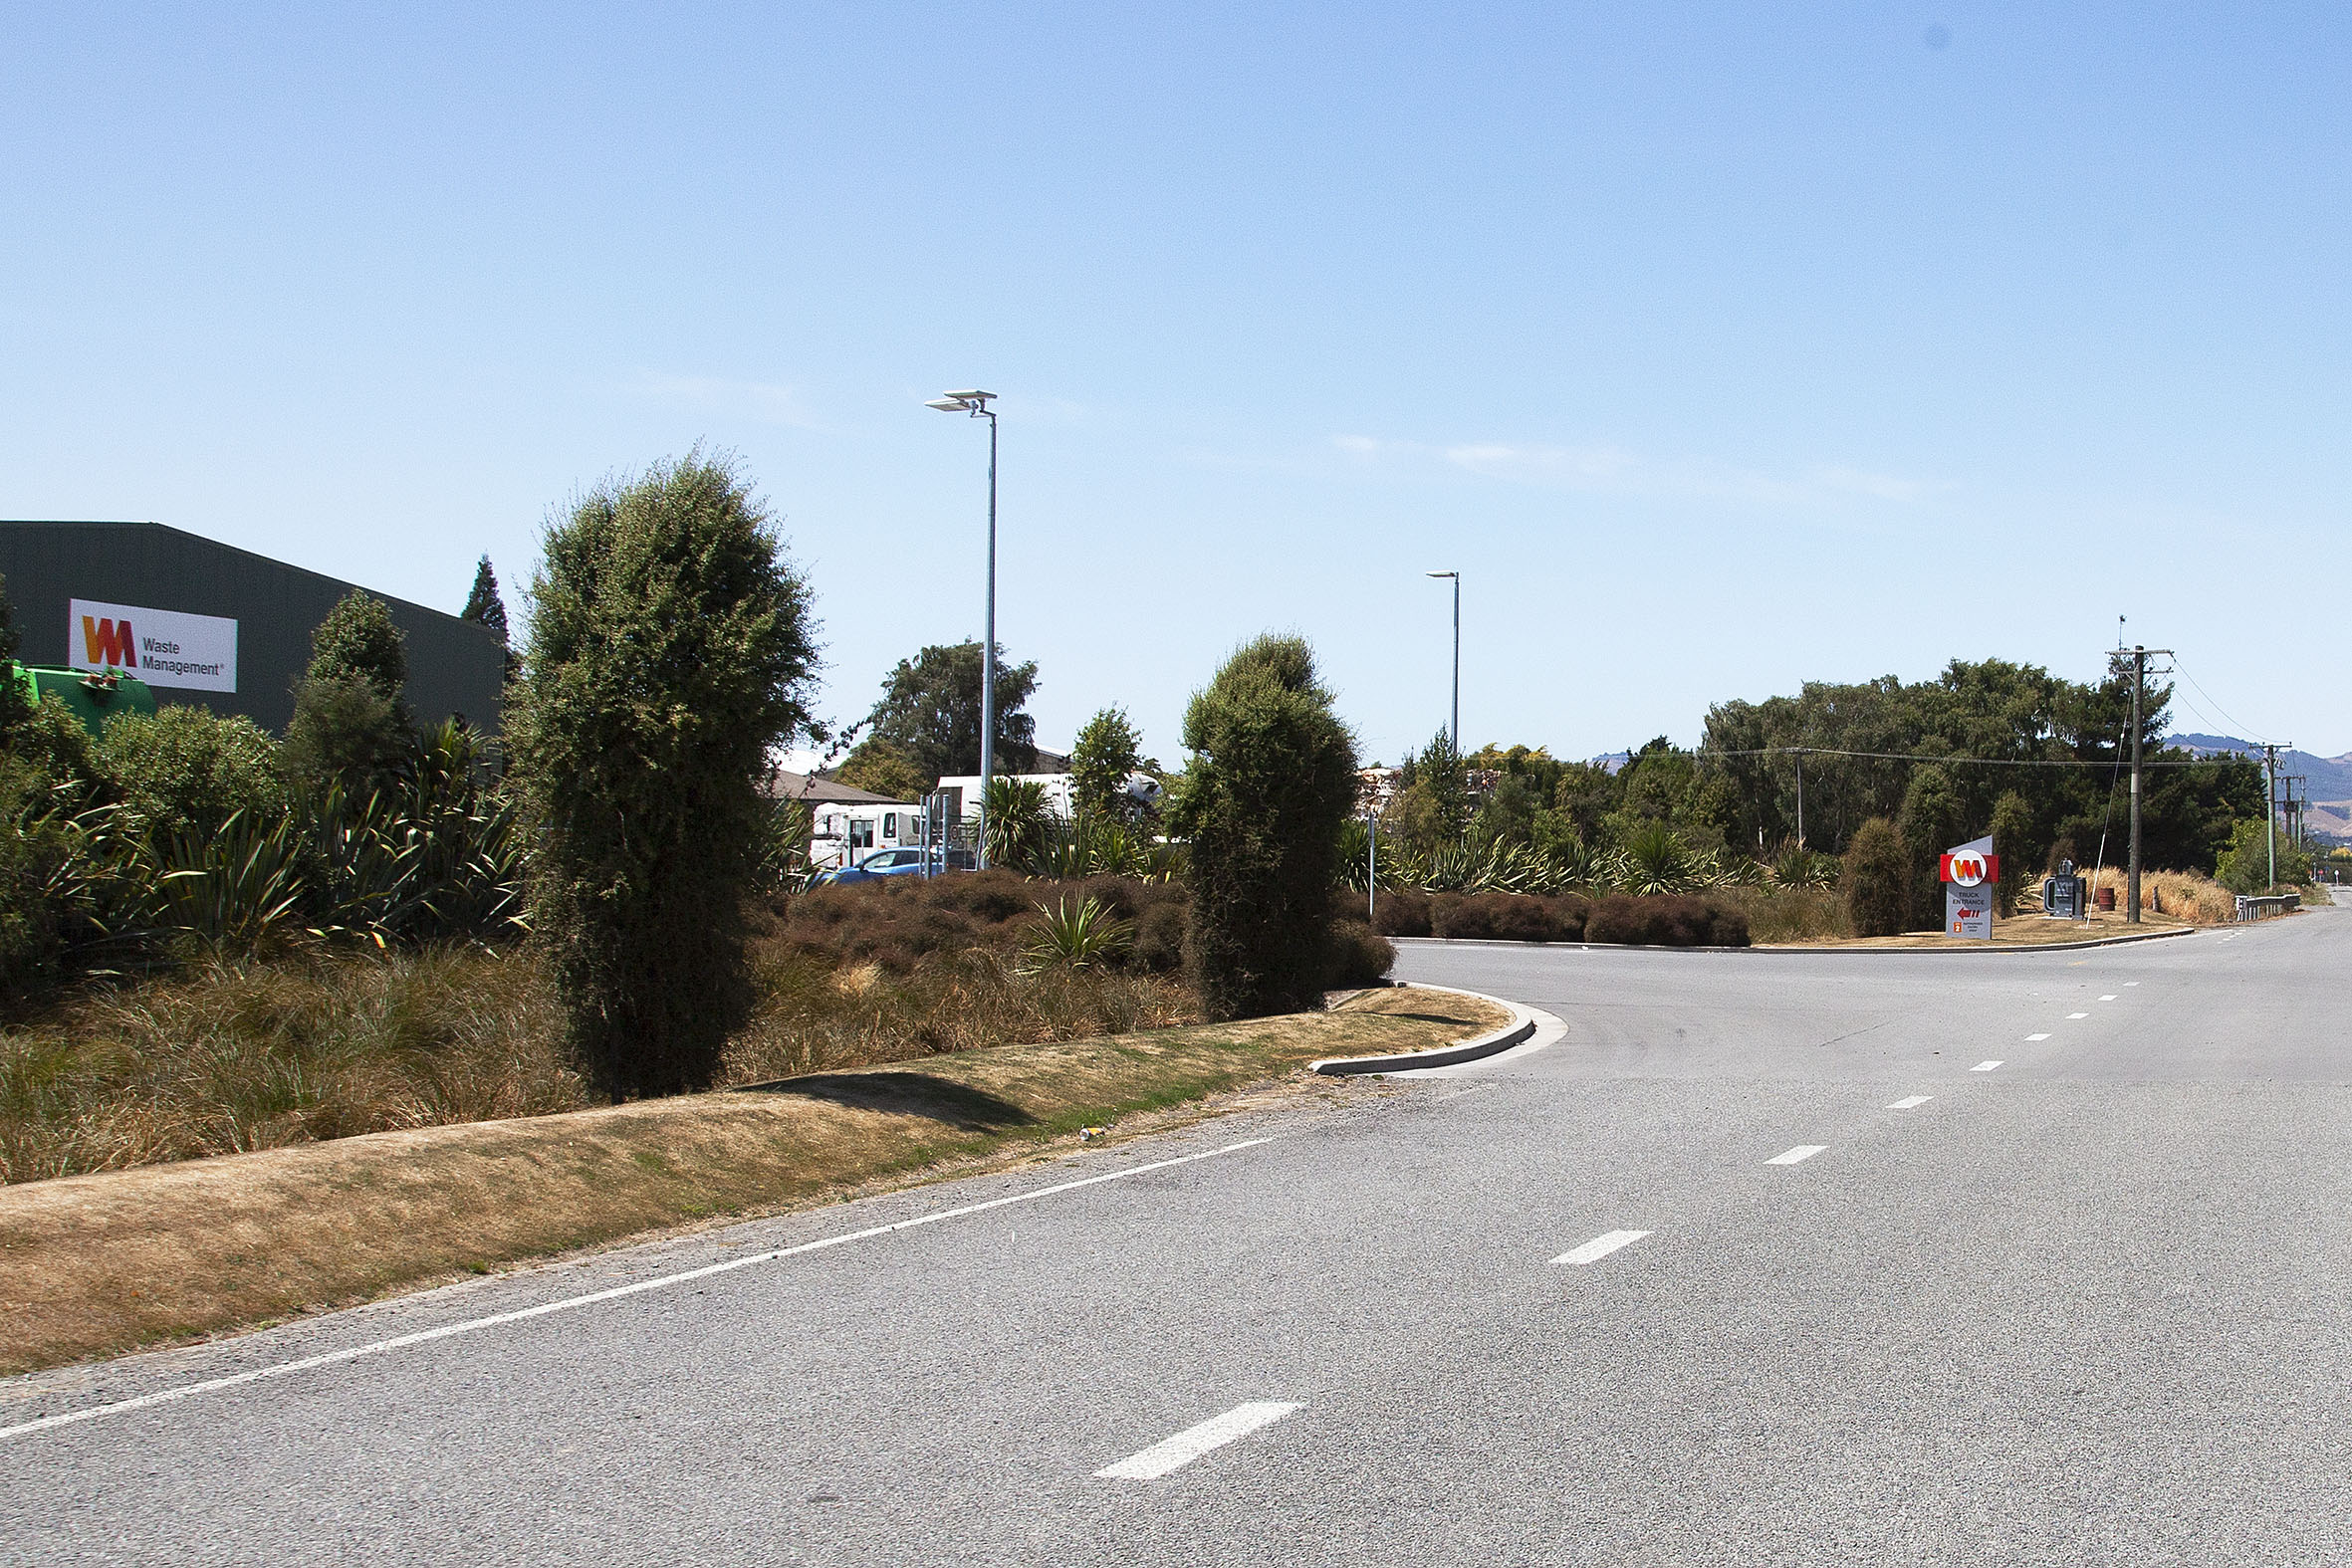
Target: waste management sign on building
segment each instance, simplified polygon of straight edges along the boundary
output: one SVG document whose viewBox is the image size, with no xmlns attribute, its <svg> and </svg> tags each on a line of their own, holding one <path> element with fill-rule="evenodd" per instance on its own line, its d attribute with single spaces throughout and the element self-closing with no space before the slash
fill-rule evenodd
<svg viewBox="0 0 2352 1568">
<path fill-rule="evenodd" d="M 70 600 L 68 638 L 72 668 L 93 671 L 115 670 L 133 675 L 150 686 L 232 693 L 236 691 L 238 620 L 88 600 Z"/>
<path fill-rule="evenodd" d="M 1940 872 L 1946 891 L 1946 931 L 1949 936 L 1964 939 L 1992 940 L 1999 865 L 1991 835 L 1947 850 L 1940 858 Z"/>
</svg>

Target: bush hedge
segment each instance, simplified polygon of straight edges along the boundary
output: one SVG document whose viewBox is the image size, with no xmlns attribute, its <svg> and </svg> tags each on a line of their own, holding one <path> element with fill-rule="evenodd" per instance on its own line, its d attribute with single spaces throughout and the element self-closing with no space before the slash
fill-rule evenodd
<svg viewBox="0 0 2352 1568">
<path fill-rule="evenodd" d="M 840 886 L 822 886 L 774 901 L 758 941 L 841 966 L 872 964 L 893 975 L 906 975 L 932 955 L 977 950 L 1011 954 L 1028 945 L 1044 906 L 1094 898 L 1112 918 L 1131 924 L 1134 939 L 1118 968 L 1149 974 L 1181 974 L 1189 895 L 1181 884 L 1106 875 L 1063 881 L 1030 879 L 1005 869 L 930 878 L 897 877 Z M 1378 982 L 1394 963 L 1394 948 L 1361 919 L 1361 905 L 1339 910 L 1335 899 L 1332 931 L 1325 944 L 1326 989 L 1356 989 Z"/>
<path fill-rule="evenodd" d="M 1640 897 L 1618 894 L 1603 899 L 1591 912 L 1585 926 L 1585 939 L 1592 942 L 1681 947 L 1699 946 L 1744 947 L 1751 944 L 1749 921 L 1743 912 L 1717 899 L 1688 895 L 1653 895 Z"/>
<path fill-rule="evenodd" d="M 1532 942 L 1579 942 L 1671 946 L 1748 946 L 1752 941 L 1747 914 L 1729 900 L 1709 895 L 1610 895 L 1596 904 L 1578 895 L 1542 896 L 1498 893 L 1434 895 L 1408 889 L 1383 889 L 1375 907 L 1377 931 L 1385 935 Z"/>
</svg>

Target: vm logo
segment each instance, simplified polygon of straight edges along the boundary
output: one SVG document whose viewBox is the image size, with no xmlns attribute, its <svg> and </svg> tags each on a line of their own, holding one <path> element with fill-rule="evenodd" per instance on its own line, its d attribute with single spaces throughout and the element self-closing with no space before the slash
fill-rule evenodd
<svg viewBox="0 0 2352 1568">
<path fill-rule="evenodd" d="M 132 627 L 127 619 L 100 618 L 85 614 L 81 619 L 87 662 L 96 665 L 137 668 Z"/>
</svg>

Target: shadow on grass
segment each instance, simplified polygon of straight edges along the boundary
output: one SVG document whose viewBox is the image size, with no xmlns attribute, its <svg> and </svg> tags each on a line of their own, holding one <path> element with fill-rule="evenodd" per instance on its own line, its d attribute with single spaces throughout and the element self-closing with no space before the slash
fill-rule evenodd
<svg viewBox="0 0 2352 1568">
<path fill-rule="evenodd" d="M 818 1074 L 745 1086 L 733 1092 L 780 1094 L 811 1098 L 859 1109 L 924 1116 L 963 1131 L 988 1132 L 1038 1124 L 1036 1118 L 1022 1108 L 979 1089 L 922 1073 L 901 1071 L 867 1071 L 848 1074 Z"/>
</svg>

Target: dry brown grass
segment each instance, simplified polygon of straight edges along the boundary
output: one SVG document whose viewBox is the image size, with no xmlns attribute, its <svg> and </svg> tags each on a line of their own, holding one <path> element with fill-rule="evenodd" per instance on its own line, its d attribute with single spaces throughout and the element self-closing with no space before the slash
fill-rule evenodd
<svg viewBox="0 0 2352 1568">
<path fill-rule="evenodd" d="M 1729 887 L 1712 890 L 1710 895 L 1742 911 L 1748 917 L 1752 944 L 1809 944 L 1850 939 L 1852 930 L 1844 895 L 1831 889 L 1767 887 Z"/>
<path fill-rule="evenodd" d="M 2234 924 L 2235 917 L 2234 895 L 2213 879 L 2199 874 L 2168 871 L 2143 871 L 2142 876 L 2143 915 L 2163 915 L 2190 925 Z M 2119 909 L 2126 899 L 2128 877 L 2123 869 L 2111 866 L 2097 869 L 2095 876 L 2087 875 L 2093 898 L 2100 887 L 2113 888 Z"/>
<path fill-rule="evenodd" d="M 406 1129 L 579 1109 L 590 1098 L 562 1053 L 559 1015 L 542 966 L 528 950 L 502 955 L 477 949 L 373 954 L 300 954 L 80 996 L 0 1034 L 0 1182 L 11 1183 Z M 737 1084 L 948 1052 L 1152 1028 L 1197 1017 L 1188 994 L 1166 977 L 1117 973 L 1017 975 L 992 951 L 930 955 L 899 975 L 868 964 L 837 972 L 820 958 L 779 949 L 762 952 L 757 973 L 763 999 L 752 1025 L 729 1047 L 720 1082 Z"/>
<path fill-rule="evenodd" d="M 809 1076 L 769 1086 L 522 1119 L 413 1129 L 0 1188 L 0 1375 L 357 1300 L 453 1273 L 614 1240 L 655 1227 L 821 1201 L 849 1184 L 902 1179 L 936 1163 L 1013 1147 L 1265 1080 L 1318 1057 L 1427 1049 L 1492 1026 L 1491 1006 L 1438 992 L 1377 991 L 1336 1011 L 938 1056 L 909 1067 Z"/>
<path fill-rule="evenodd" d="M 409 1128 L 574 1109 L 588 1102 L 582 1082 L 560 1059 L 557 1015 L 536 962 L 479 951 L 441 950 L 368 957 L 300 955 L 263 963 L 235 964 L 76 998 L 0 1035 L 0 1178 L 14 1182 Z"/>
<path fill-rule="evenodd" d="M 1165 977 L 1110 971 L 1017 973 L 1006 955 L 984 948 L 924 957 L 903 975 L 871 962 L 835 969 L 817 956 L 772 949 L 760 954 L 758 977 L 763 1000 L 749 1028 L 728 1047 L 721 1082 L 731 1084 L 1019 1043 L 1083 1038 L 1190 1022 L 1199 1016 L 1195 1001 L 1176 981 Z"/>
</svg>

